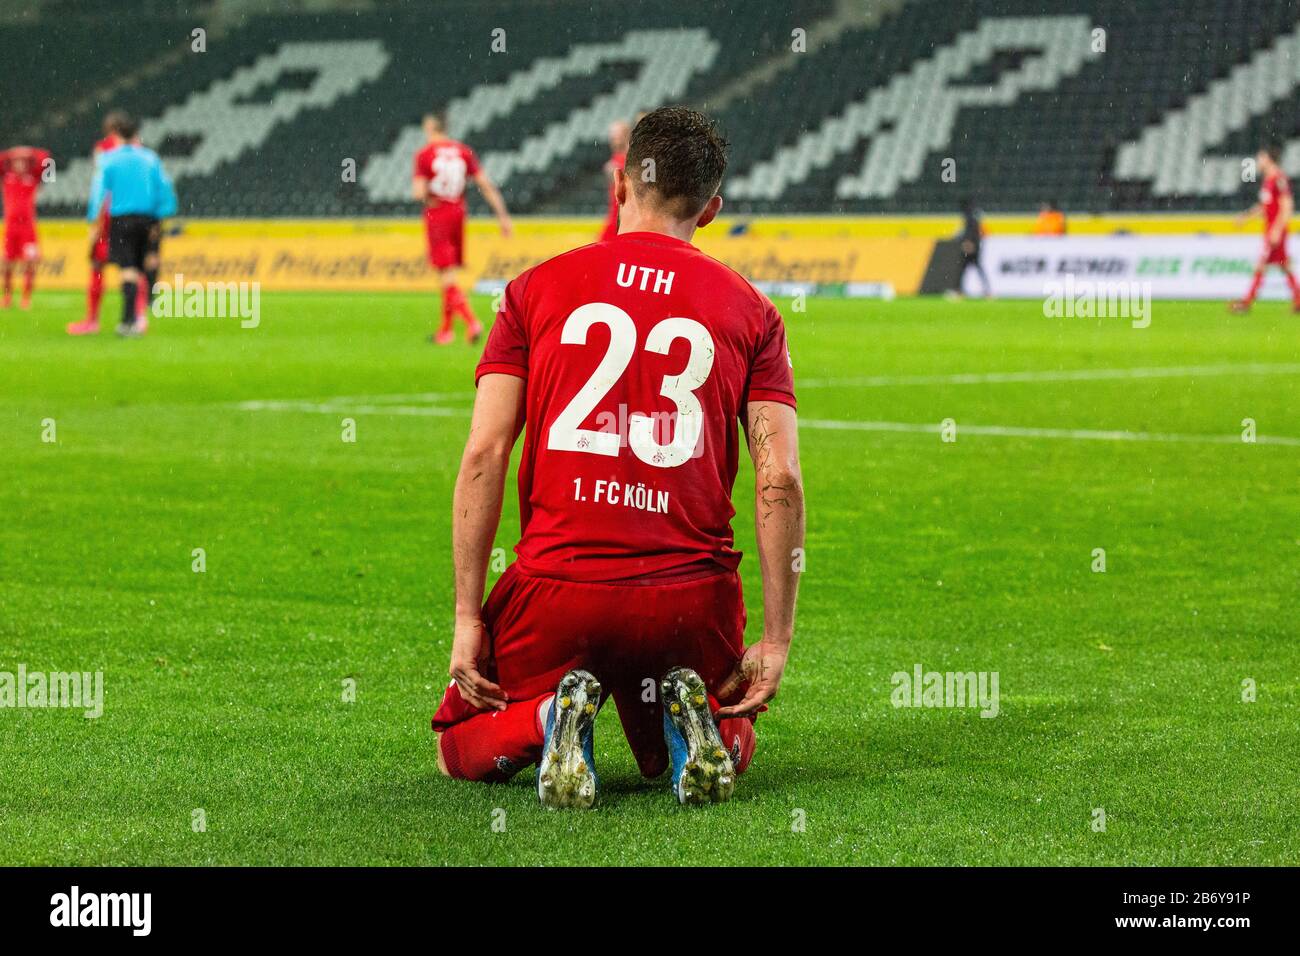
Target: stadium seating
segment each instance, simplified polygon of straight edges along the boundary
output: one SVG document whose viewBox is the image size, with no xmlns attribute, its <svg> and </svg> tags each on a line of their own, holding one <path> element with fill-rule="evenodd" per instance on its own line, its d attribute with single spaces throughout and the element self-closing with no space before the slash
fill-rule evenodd
<svg viewBox="0 0 1300 956">
<path fill-rule="evenodd" d="M 190 50 L 191 21 L 160 14 L 131 23 L 60 0 L 47 0 L 40 16 L 58 18 L 59 45 L 40 44 L 40 23 L 0 24 L 0 47 L 13 63 L 0 142 L 33 142 L 53 150 L 61 175 L 41 196 L 46 211 L 74 215 L 85 202 L 91 170 L 85 157 L 105 108 L 119 105 L 145 118 L 143 137 L 159 149 L 177 178 L 183 214 L 217 216 L 351 216 L 411 214 L 406 196 L 420 115 L 434 102 L 449 105 L 452 131 L 474 146 L 516 212 L 599 214 L 604 202 L 605 129 L 610 121 L 671 100 L 713 109 L 734 145 L 727 208 L 742 212 L 949 212 L 968 194 L 988 210 L 1024 211 L 1050 199 L 1071 210 L 1212 209 L 1239 206 L 1251 188 L 1242 182 L 1242 161 L 1266 138 L 1290 141 L 1283 166 L 1300 174 L 1300 9 L 1293 0 L 1173 0 L 1151 5 L 1119 0 L 897 0 L 881 4 L 874 20 L 849 0 L 753 0 L 740 8 L 723 0 L 670 0 L 650 5 L 581 0 L 448 1 L 437 6 L 396 0 L 323 11 L 250 16 L 211 23 L 205 53 Z M 803 53 L 791 51 L 792 30 L 835 22 L 832 38 Z M 724 92 L 752 76 L 741 97 Z"/>
</svg>

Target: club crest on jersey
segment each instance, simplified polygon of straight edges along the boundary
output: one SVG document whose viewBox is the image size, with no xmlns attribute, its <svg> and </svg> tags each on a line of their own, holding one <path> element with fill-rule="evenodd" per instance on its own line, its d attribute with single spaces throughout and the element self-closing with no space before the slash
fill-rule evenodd
<svg viewBox="0 0 1300 956">
<path fill-rule="evenodd" d="M 672 286 L 675 276 L 674 272 L 657 269 L 650 267 L 619 263 L 616 283 L 621 287 L 628 288 L 638 287 L 640 291 L 651 291 L 667 295 L 671 293 Z M 650 282 L 652 275 L 654 279 L 652 288 Z M 638 274 L 640 278 L 637 286 L 637 280 Z"/>
</svg>

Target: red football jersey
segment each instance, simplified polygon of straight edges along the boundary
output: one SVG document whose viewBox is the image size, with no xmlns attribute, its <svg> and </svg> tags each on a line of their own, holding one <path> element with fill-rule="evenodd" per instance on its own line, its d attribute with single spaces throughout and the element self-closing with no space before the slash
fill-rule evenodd
<svg viewBox="0 0 1300 956">
<path fill-rule="evenodd" d="M 522 537 L 515 550 L 523 572 L 571 580 L 604 581 L 693 572 L 697 568 L 737 567 L 741 555 L 733 548 L 731 493 L 738 467 L 739 422 L 748 401 L 773 400 L 794 406 L 793 377 L 782 318 L 772 303 L 741 276 L 684 241 L 657 233 L 633 232 L 563 254 L 526 271 L 509 284 L 476 374 L 509 373 L 526 379 L 526 436 L 518 475 Z"/>
<path fill-rule="evenodd" d="M 464 205 L 464 195 L 468 180 L 479 173 L 480 165 L 472 149 L 457 141 L 447 139 L 427 144 L 414 157 L 414 175 L 428 180 L 428 190 L 431 203 L 435 205 L 444 204 Z"/>
<path fill-rule="evenodd" d="M 122 142 L 116 138 L 109 135 L 96 142 L 92 150 L 92 159 L 96 161 L 103 154 L 117 148 Z M 100 210 L 99 219 L 102 228 L 111 218 L 111 195 L 105 194 Z"/>
<path fill-rule="evenodd" d="M 1274 225 L 1279 215 L 1282 199 L 1291 193 L 1289 182 L 1286 176 L 1279 171 L 1275 171 L 1265 179 L 1259 194 L 1259 200 L 1262 206 L 1267 227 L 1266 232 Z"/>
<path fill-rule="evenodd" d="M 46 161 L 50 155 L 47 151 L 38 149 L 31 152 L 23 172 L 16 171 L 11 153 L 0 154 L 0 170 L 3 174 L 3 189 L 4 215 L 7 220 L 30 220 L 36 217 L 36 209 L 35 198 L 42 181 L 41 176 Z"/>
</svg>

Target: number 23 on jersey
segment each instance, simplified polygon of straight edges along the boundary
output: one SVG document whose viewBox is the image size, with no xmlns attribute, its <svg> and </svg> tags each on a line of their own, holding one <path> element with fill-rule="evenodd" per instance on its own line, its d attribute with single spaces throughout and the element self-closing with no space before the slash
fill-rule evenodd
<svg viewBox="0 0 1300 956">
<path fill-rule="evenodd" d="M 703 408 L 694 392 L 707 381 L 714 363 L 714 343 L 707 329 L 697 321 L 683 317 L 669 317 L 656 324 L 646 336 L 644 350 L 666 356 L 677 339 L 686 339 L 691 346 L 685 368 L 678 374 L 664 376 L 659 394 L 675 404 L 677 418 L 671 441 L 662 444 L 656 440 L 653 418 L 637 412 L 628 416 L 628 446 L 638 459 L 655 467 L 670 468 L 680 466 L 692 457 L 704 433 Z M 621 436 L 617 433 L 580 427 L 630 365 L 637 351 L 637 328 L 627 311 L 606 302 L 584 304 L 569 314 L 561 332 L 562 344 L 586 345 L 588 330 L 595 324 L 604 324 L 610 331 L 610 345 L 593 374 L 553 422 L 548 433 L 547 449 L 616 457 L 620 451 Z"/>
</svg>

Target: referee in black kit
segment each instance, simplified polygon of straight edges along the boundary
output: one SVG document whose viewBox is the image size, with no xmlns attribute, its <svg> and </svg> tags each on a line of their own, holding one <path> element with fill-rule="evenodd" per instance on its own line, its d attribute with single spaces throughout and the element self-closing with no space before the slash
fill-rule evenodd
<svg viewBox="0 0 1300 956">
<path fill-rule="evenodd" d="M 961 208 L 963 223 L 959 239 L 961 254 L 961 269 L 953 292 L 960 297 L 966 271 L 973 266 L 982 284 L 984 298 L 991 297 L 991 287 L 986 273 L 981 262 L 981 249 L 983 234 L 982 214 L 975 206 L 972 199 L 963 199 Z"/>
<path fill-rule="evenodd" d="M 139 122 L 127 116 L 119 123 L 119 131 L 125 143 L 101 156 L 92 188 L 87 218 L 93 223 L 97 220 L 103 203 L 108 201 L 111 218 L 109 241 L 109 261 L 120 267 L 123 293 L 122 319 L 116 331 L 123 337 L 138 337 L 146 331 L 148 305 L 152 296 L 152 276 L 156 274 L 162 219 L 177 212 L 176 194 L 157 154 L 141 145 L 138 138 Z M 147 274 L 151 280 L 142 287 L 141 281 Z"/>
</svg>

